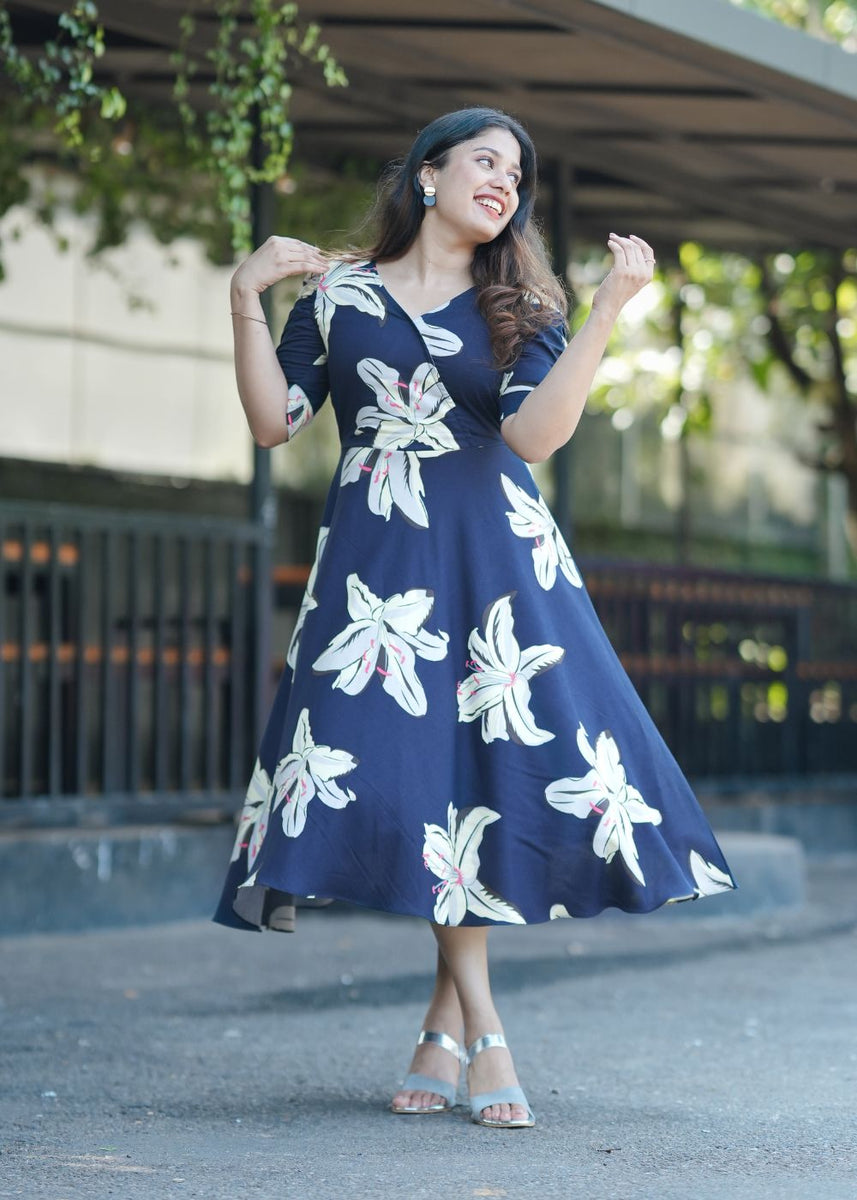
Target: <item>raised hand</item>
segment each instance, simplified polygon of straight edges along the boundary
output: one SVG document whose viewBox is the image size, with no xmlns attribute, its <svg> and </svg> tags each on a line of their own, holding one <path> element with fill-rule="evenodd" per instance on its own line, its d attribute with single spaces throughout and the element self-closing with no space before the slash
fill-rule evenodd
<svg viewBox="0 0 857 1200">
<path fill-rule="evenodd" d="M 643 239 L 631 233 L 627 238 L 611 232 L 607 244 L 613 255 L 613 266 L 597 290 L 592 302 L 593 309 L 605 310 L 615 317 L 624 305 L 652 280 L 655 260 L 653 249 Z"/>
<path fill-rule="evenodd" d="M 317 247 L 293 238 L 272 235 L 245 260 L 238 267 L 232 277 L 231 285 L 233 292 L 249 293 L 254 292 L 260 294 L 279 280 L 290 276 L 321 273 L 328 269 L 328 259 Z"/>
</svg>

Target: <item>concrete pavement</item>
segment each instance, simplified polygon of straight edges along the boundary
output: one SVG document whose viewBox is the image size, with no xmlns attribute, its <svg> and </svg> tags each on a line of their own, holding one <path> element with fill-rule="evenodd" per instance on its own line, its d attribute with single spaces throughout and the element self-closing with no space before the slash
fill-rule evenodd
<svg viewBox="0 0 857 1200">
<path fill-rule="evenodd" d="M 0 1196 L 84 1200 L 104 1197 L 227 1200 L 341 1200 L 497 1197 L 579 1200 L 852 1200 L 857 1194 L 857 1037 L 857 859 L 810 863 L 808 904 L 798 912 L 727 917 L 729 897 L 706 899 L 713 915 L 689 920 L 668 911 L 646 917 L 614 916 L 492 931 L 495 988 L 522 1082 L 539 1119 L 537 1129 L 503 1133 L 473 1126 L 463 1107 L 442 1116 L 401 1118 L 384 1111 L 394 1084 L 404 1073 L 429 989 L 432 943 L 428 926 L 414 920 L 339 910 L 301 912 L 296 935 L 236 933 L 199 920 L 119 930 L 0 939 Z"/>
</svg>

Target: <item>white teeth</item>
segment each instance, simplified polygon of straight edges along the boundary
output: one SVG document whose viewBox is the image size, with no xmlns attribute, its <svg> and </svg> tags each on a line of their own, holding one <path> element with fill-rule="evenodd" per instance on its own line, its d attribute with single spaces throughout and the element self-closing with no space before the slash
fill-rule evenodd
<svg viewBox="0 0 857 1200">
<path fill-rule="evenodd" d="M 502 207 L 498 201 L 485 197 L 477 198 L 476 202 L 485 207 L 489 207 L 498 214 L 502 214 Z"/>
</svg>

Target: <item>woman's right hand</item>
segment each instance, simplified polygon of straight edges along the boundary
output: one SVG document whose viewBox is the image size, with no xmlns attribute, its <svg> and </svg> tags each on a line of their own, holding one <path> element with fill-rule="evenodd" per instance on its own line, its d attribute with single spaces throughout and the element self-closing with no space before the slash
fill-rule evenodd
<svg viewBox="0 0 857 1200">
<path fill-rule="evenodd" d="M 261 293 L 278 281 L 289 276 L 322 273 L 328 269 L 329 263 L 327 257 L 317 247 L 293 238 L 272 235 L 246 259 L 238 267 L 232 276 L 231 287 L 233 294 Z"/>
</svg>

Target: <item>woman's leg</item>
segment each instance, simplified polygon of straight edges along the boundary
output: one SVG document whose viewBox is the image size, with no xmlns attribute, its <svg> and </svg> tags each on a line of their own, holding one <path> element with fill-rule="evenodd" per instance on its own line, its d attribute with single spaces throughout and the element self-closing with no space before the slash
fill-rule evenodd
<svg viewBox="0 0 857 1200">
<path fill-rule="evenodd" d="M 438 948 L 437 961 L 437 970 L 433 994 L 423 1024 L 424 1029 L 447 1034 L 460 1044 L 463 1036 L 463 1024 L 461 1008 L 452 975 Z M 425 1043 L 417 1047 L 409 1071 L 434 1077 L 452 1083 L 457 1083 L 461 1067 L 449 1052 L 434 1044 Z M 426 1107 L 442 1102 L 442 1097 L 435 1093 L 400 1091 L 393 1097 L 393 1105 L 397 1107 Z"/>
<path fill-rule="evenodd" d="M 492 998 L 489 979 L 487 947 L 487 926 L 453 927 L 431 925 L 439 947 L 454 983 L 463 1016 L 465 1047 L 486 1033 L 502 1033 L 503 1029 Z M 500 1047 L 493 1047 L 478 1054 L 469 1070 L 468 1079 L 471 1095 L 519 1084 L 509 1051 Z M 482 1110 L 485 1119 L 500 1121 L 525 1120 L 528 1111 L 520 1105 L 500 1104 Z"/>
</svg>

